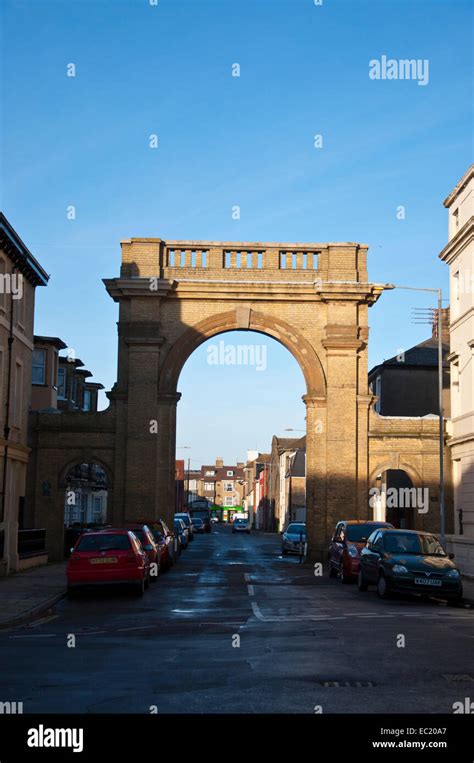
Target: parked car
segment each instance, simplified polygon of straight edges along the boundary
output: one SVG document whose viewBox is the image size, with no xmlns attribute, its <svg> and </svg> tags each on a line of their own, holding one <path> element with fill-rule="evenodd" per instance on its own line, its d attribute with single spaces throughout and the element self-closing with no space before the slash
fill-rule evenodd
<svg viewBox="0 0 474 763">
<path fill-rule="evenodd" d="M 149 585 L 150 577 L 150 564 L 149 557 L 138 539 L 132 531 L 121 529 L 112 529 L 86 533 L 79 537 L 72 551 L 67 567 L 67 592 L 70 597 L 79 589 L 87 586 L 106 585 L 129 585 L 133 587 L 137 594 L 141 596 Z"/>
<path fill-rule="evenodd" d="M 328 559 L 330 578 L 339 576 L 342 583 L 356 582 L 358 574 L 360 554 L 366 543 L 368 538 L 374 530 L 384 527 L 390 528 L 394 527 L 390 523 L 374 521 L 354 520 L 345 520 L 337 523 L 334 533 L 329 546 Z"/>
<path fill-rule="evenodd" d="M 197 517 L 193 518 L 193 523 L 194 533 L 197 533 L 202 534 L 206 531 L 204 522 L 201 518 Z"/>
<path fill-rule="evenodd" d="M 251 529 L 248 519 L 244 518 L 236 518 L 233 522 L 232 529 L 232 533 L 240 532 L 244 532 L 250 534 Z"/>
<path fill-rule="evenodd" d="M 158 546 L 160 554 L 160 569 L 167 570 L 172 567 L 179 553 L 176 536 L 175 534 L 162 519 L 154 520 L 151 524 L 151 530 L 155 541 Z"/>
<path fill-rule="evenodd" d="M 180 554 L 182 550 L 186 549 L 189 543 L 189 530 L 182 519 L 175 517 L 174 520 L 175 535 L 178 540 L 179 552 Z"/>
<path fill-rule="evenodd" d="M 141 543 L 144 550 L 147 554 L 149 559 L 151 572 L 150 579 L 156 583 L 162 567 L 159 547 L 155 539 L 151 530 L 148 525 L 140 522 L 141 523 L 127 523 L 126 528 L 134 533 Z"/>
<path fill-rule="evenodd" d="M 289 553 L 300 553 L 300 542 L 306 543 L 306 524 L 303 522 L 291 522 L 282 534 L 282 555 L 285 555 Z"/>
<path fill-rule="evenodd" d="M 189 541 L 192 541 L 194 538 L 194 526 L 193 521 L 190 514 L 186 512 L 179 512 L 174 515 L 175 517 L 183 520 L 185 524 L 188 528 L 189 534 Z"/>
<path fill-rule="evenodd" d="M 190 509 L 191 518 L 194 525 L 195 519 L 199 518 L 202 520 L 205 532 L 211 532 L 212 523 L 211 522 L 211 514 L 209 508 L 205 508 L 202 506 L 198 507 L 197 508 L 195 504 L 194 507 Z"/>
<path fill-rule="evenodd" d="M 461 574 L 452 560 L 453 554 L 448 555 L 434 534 L 412 530 L 382 529 L 377 530 L 370 535 L 365 548 L 361 551 L 358 585 L 360 591 L 366 591 L 369 585 L 376 585 L 380 598 L 387 598 L 393 593 L 410 593 L 434 595 L 458 601 L 462 598 L 462 581 Z"/>
</svg>

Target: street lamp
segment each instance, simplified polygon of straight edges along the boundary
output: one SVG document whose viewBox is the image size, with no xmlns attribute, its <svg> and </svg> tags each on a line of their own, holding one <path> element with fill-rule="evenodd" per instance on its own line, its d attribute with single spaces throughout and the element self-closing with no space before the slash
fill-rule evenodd
<svg viewBox="0 0 474 763">
<path fill-rule="evenodd" d="M 442 289 L 440 289 L 405 286 L 394 284 L 386 284 L 384 288 L 391 289 L 396 288 L 406 290 L 427 292 L 437 294 L 438 300 L 438 312 L 437 316 L 438 322 L 438 395 L 439 437 L 439 490 L 440 532 L 441 542 L 444 547 L 446 541 L 445 534 L 445 502 L 444 479 L 444 429 L 443 406 L 443 354 L 442 331 Z"/>
</svg>

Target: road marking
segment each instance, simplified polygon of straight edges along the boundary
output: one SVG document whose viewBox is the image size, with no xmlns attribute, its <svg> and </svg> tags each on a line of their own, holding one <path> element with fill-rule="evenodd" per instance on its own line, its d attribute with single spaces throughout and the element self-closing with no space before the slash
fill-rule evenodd
<svg viewBox="0 0 474 763">
<path fill-rule="evenodd" d="M 54 637 L 58 634 L 53 633 L 51 634 L 33 634 L 17 635 L 11 636 L 9 637 L 13 639 L 26 638 L 43 638 Z"/>
<path fill-rule="evenodd" d="M 151 628 L 156 627 L 153 625 L 140 625 L 140 626 L 121 628 L 116 629 L 117 632 L 122 632 L 126 631 L 139 630 Z"/>
<path fill-rule="evenodd" d="M 244 573 L 244 578 L 246 582 L 251 582 L 251 577 L 250 573 Z"/>
<path fill-rule="evenodd" d="M 247 587 L 249 596 L 253 596 L 252 597 L 255 595 L 254 586 L 252 585 L 248 585 Z"/>
</svg>

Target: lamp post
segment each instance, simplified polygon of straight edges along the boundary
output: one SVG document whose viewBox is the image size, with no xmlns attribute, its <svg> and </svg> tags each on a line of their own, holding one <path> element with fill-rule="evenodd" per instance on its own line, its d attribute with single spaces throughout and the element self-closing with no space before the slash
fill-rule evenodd
<svg viewBox="0 0 474 763">
<path fill-rule="evenodd" d="M 385 288 L 425 292 L 437 294 L 438 300 L 437 316 L 438 350 L 438 406 L 439 428 L 439 498 L 440 532 L 441 543 L 444 547 L 446 541 L 445 534 L 445 502 L 444 479 L 444 428 L 443 405 L 443 354 L 442 331 L 442 289 L 440 289 L 405 286 L 394 284 L 387 284 Z"/>
</svg>

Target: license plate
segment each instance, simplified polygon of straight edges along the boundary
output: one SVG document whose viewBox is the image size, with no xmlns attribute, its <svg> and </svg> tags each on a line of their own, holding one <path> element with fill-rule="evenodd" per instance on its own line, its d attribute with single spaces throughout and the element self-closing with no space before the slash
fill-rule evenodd
<svg viewBox="0 0 474 763">
<path fill-rule="evenodd" d="M 99 558 L 91 558 L 90 561 L 91 564 L 106 564 L 117 563 L 117 560 L 118 561 L 116 557 L 101 557 Z"/>
<path fill-rule="evenodd" d="M 415 578 L 414 582 L 416 584 L 422 585 L 441 586 L 443 582 L 439 579 L 423 578 Z"/>
</svg>

